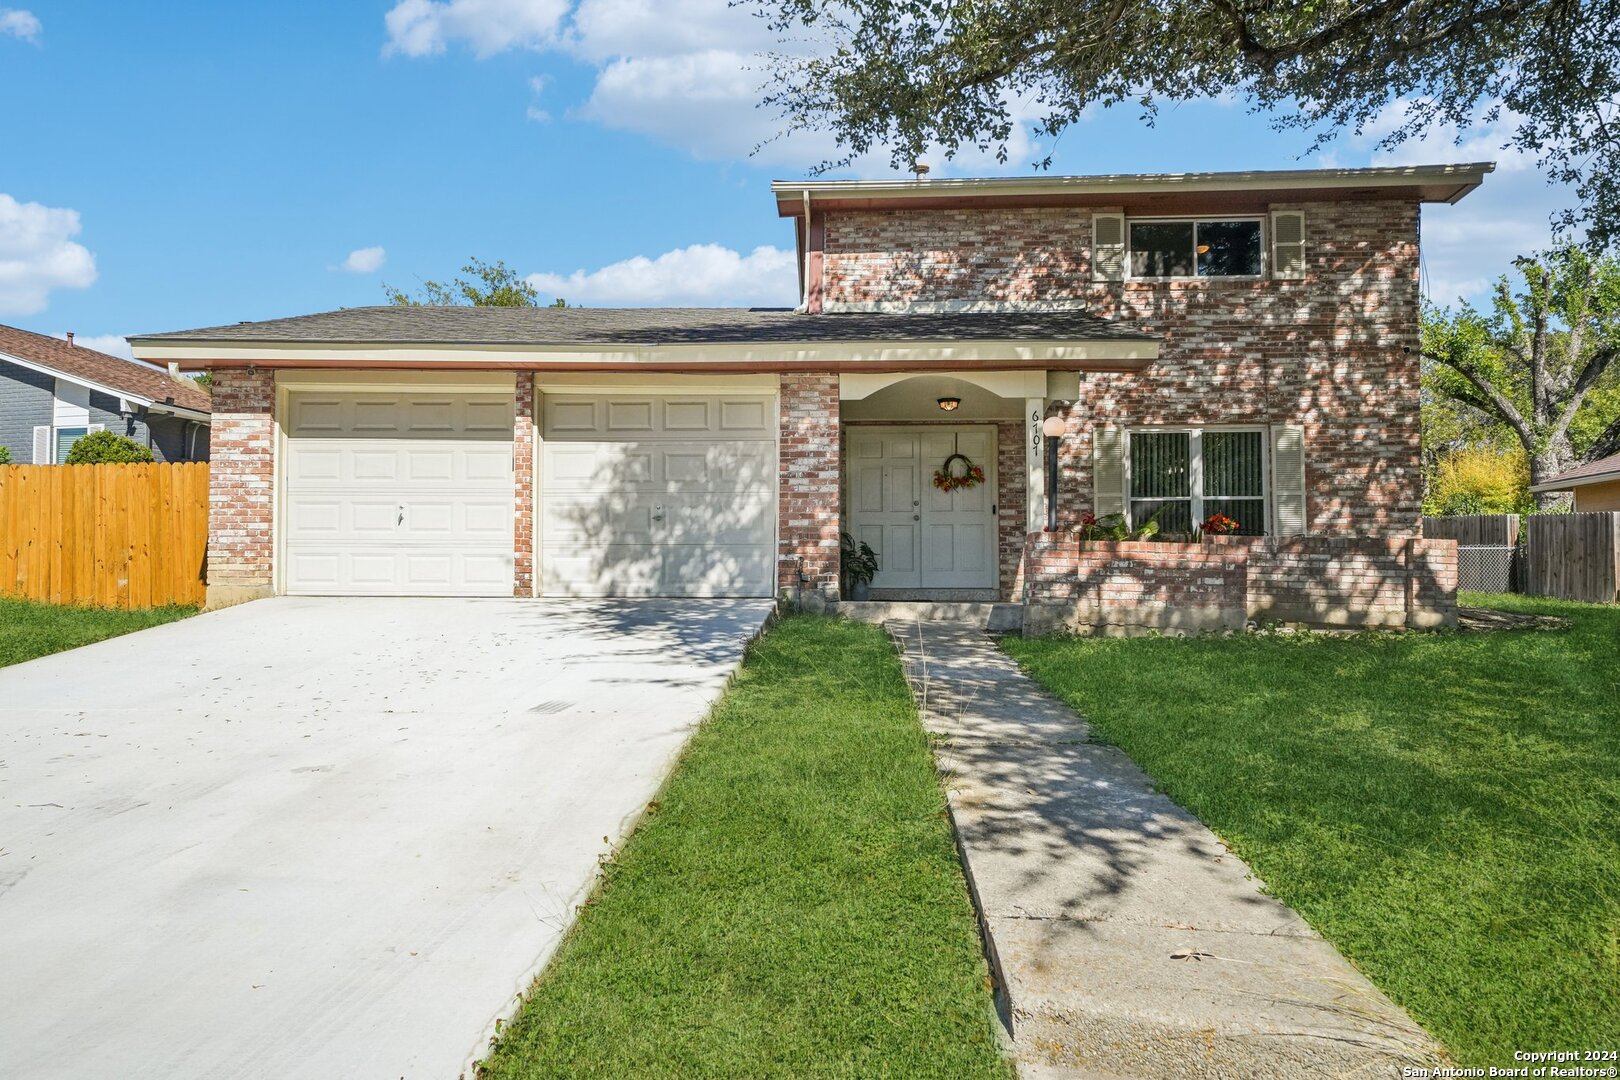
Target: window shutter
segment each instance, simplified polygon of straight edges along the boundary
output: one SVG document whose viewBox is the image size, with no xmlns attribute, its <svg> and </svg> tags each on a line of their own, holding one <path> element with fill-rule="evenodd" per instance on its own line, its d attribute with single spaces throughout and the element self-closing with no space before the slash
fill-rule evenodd
<svg viewBox="0 0 1620 1080">
<path fill-rule="evenodd" d="M 1124 279 L 1125 257 L 1125 219 L 1123 214 L 1094 214 L 1092 218 L 1092 280 L 1097 281 L 1120 281 Z"/>
<path fill-rule="evenodd" d="M 1124 514 L 1126 510 L 1125 467 L 1125 450 L 1126 434 L 1122 429 L 1097 427 L 1093 432 L 1093 447 L 1094 513 L 1099 518 L 1114 514 Z"/>
<path fill-rule="evenodd" d="M 1276 211 L 1271 213 L 1271 276 L 1275 279 L 1298 280 L 1305 278 L 1306 264 L 1304 224 L 1304 213 L 1299 211 Z"/>
<path fill-rule="evenodd" d="M 1306 531 L 1305 453 L 1303 428 L 1299 425 L 1276 425 L 1271 430 L 1272 446 L 1271 481 L 1277 537 L 1300 535 Z"/>
<path fill-rule="evenodd" d="M 37 465 L 55 464 L 53 451 L 52 428 L 48 426 L 34 426 L 33 431 L 33 463 Z"/>
</svg>

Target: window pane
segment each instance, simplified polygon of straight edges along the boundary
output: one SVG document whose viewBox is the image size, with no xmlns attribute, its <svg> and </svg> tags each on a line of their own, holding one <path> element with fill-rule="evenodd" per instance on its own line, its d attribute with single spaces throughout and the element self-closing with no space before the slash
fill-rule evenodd
<svg viewBox="0 0 1620 1080">
<path fill-rule="evenodd" d="M 1194 227 L 1192 221 L 1182 222 L 1132 222 L 1130 226 L 1131 274 L 1136 277 L 1158 277 L 1193 276 Z"/>
<path fill-rule="evenodd" d="M 1206 498 L 1203 502 L 1203 511 L 1206 521 L 1209 516 L 1221 514 L 1237 522 L 1239 526 L 1235 532 L 1239 535 L 1258 536 L 1266 533 L 1265 499 L 1216 499 Z"/>
<path fill-rule="evenodd" d="M 1202 437 L 1203 465 L 1203 493 L 1206 497 L 1237 496 L 1263 496 L 1263 464 L 1264 444 L 1263 433 L 1256 431 L 1206 431 Z"/>
<path fill-rule="evenodd" d="M 72 444 L 87 433 L 87 429 L 83 427 L 76 428 L 59 428 L 56 432 L 56 463 L 61 465 L 65 462 Z"/>
<path fill-rule="evenodd" d="M 1258 276 L 1261 271 L 1261 230 L 1259 221 L 1202 221 L 1197 224 L 1198 276 Z"/>
<path fill-rule="evenodd" d="M 1190 533 L 1192 529 L 1191 504 L 1189 500 L 1142 500 L 1132 499 L 1131 504 L 1131 524 L 1138 528 L 1156 514 L 1160 534 Z"/>
<path fill-rule="evenodd" d="M 1190 434 L 1183 432 L 1133 433 L 1130 437 L 1130 457 L 1131 471 L 1130 492 L 1132 499 L 1151 498 L 1190 498 Z"/>
</svg>

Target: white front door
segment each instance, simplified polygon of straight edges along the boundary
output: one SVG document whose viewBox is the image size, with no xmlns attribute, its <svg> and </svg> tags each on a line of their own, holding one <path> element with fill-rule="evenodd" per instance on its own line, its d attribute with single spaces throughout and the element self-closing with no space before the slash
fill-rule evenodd
<svg viewBox="0 0 1620 1080">
<path fill-rule="evenodd" d="M 638 596 L 767 597 L 774 593 L 778 424 L 774 396 L 757 394 L 649 395 L 630 393 L 607 395 L 544 394 L 539 502 L 540 574 L 544 596 Z"/>
<path fill-rule="evenodd" d="M 876 589 L 992 589 L 998 586 L 996 491 L 996 428 L 988 426 L 858 427 L 848 428 L 849 519 L 851 536 L 877 551 L 880 566 L 871 586 Z M 933 477 L 958 452 L 985 470 L 985 483 L 945 493 L 934 486 Z"/>
<path fill-rule="evenodd" d="M 296 595 L 415 595 L 511 596 L 514 585 L 513 393 L 369 392 L 297 392 L 289 395 L 283 487 L 286 592 Z"/>
</svg>

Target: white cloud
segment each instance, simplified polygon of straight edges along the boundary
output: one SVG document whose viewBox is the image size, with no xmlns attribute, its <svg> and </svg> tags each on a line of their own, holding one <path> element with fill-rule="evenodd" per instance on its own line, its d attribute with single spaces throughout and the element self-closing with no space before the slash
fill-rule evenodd
<svg viewBox="0 0 1620 1080">
<path fill-rule="evenodd" d="M 73 238 L 81 232 L 80 215 L 73 209 L 47 207 L 36 202 L 20 203 L 8 194 L 0 193 L 0 315 L 33 315 L 45 310 L 51 290 L 63 288 L 86 288 L 97 279 L 94 256 Z"/>
<path fill-rule="evenodd" d="M 38 44 L 42 29 L 41 21 L 29 11 L 20 9 L 10 9 L 0 8 L 0 35 L 9 35 L 31 44 Z"/>
<path fill-rule="evenodd" d="M 351 251 L 339 268 L 346 272 L 364 274 L 376 273 L 386 262 L 385 248 L 381 246 L 370 246 Z"/>
<path fill-rule="evenodd" d="M 384 54 L 400 53 L 412 57 L 440 54 L 455 42 L 468 45 L 480 59 L 516 48 L 542 49 L 557 44 L 569 5 L 568 0 L 400 0 L 384 15 L 388 39 Z"/>
<path fill-rule="evenodd" d="M 92 335 L 76 334 L 74 338 L 75 345 L 130 360 L 135 359 L 128 343 L 125 338 L 119 335 Z M 53 336 L 66 339 L 66 333 L 58 333 Z"/>
<path fill-rule="evenodd" d="M 1413 105 L 1405 100 L 1393 103 L 1351 140 L 1352 145 L 1370 154 L 1372 165 L 1409 165 L 1488 160 L 1496 162 L 1499 172 L 1516 172 L 1534 169 L 1536 162 L 1535 154 L 1509 144 L 1514 130 L 1523 120 L 1521 115 L 1504 108 L 1495 121 L 1478 123 L 1465 129 L 1446 123 L 1434 123 L 1421 136 L 1410 138 L 1388 149 L 1377 149 L 1375 144 L 1396 130 L 1407 117 Z"/>
<path fill-rule="evenodd" d="M 571 303 L 590 305 L 655 306 L 661 305 L 724 306 L 791 306 L 797 303 L 797 272 L 794 252 L 763 245 L 745 254 L 717 244 L 697 244 L 663 253 L 654 258 L 637 256 L 591 271 L 577 270 L 570 274 L 538 273 L 529 275 L 528 282 L 546 296 L 563 297 Z"/>
</svg>

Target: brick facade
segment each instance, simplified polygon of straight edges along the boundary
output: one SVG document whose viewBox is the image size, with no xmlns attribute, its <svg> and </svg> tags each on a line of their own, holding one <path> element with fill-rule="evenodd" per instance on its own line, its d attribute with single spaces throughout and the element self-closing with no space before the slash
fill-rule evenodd
<svg viewBox="0 0 1620 1080">
<path fill-rule="evenodd" d="M 1026 463 L 1022 421 L 1002 421 L 998 426 L 997 461 L 998 490 L 997 497 L 999 582 L 1000 600 L 1017 600 L 1022 590 L 1023 545 L 1027 527 L 1027 481 L 1025 473 Z"/>
<path fill-rule="evenodd" d="M 806 595 L 817 594 L 827 600 L 837 600 L 840 586 L 839 530 L 840 525 L 841 444 L 839 380 L 836 374 L 797 374 L 780 376 L 780 442 L 778 590 L 793 596 L 802 585 Z"/>
<path fill-rule="evenodd" d="M 516 377 L 516 386 L 513 457 L 515 474 L 514 571 L 513 595 L 517 597 L 533 596 L 535 591 L 534 572 L 535 542 L 535 490 L 536 404 L 535 379 L 528 372 L 519 372 Z"/>
<path fill-rule="evenodd" d="M 1298 202 L 1279 207 L 1305 211 L 1308 271 L 1304 281 L 1206 279 L 1170 282 L 1093 283 L 1090 278 L 1091 210 L 1046 208 L 831 212 L 827 215 L 824 294 L 828 309 L 886 301 L 966 301 L 1073 302 L 1162 337 L 1161 358 L 1140 372 L 1088 374 L 1079 400 L 1069 412 L 1060 468 L 1060 521 L 1069 526 L 1092 507 L 1091 431 L 1094 425 L 1302 424 L 1306 434 L 1308 531 L 1341 535 L 1410 536 L 1418 532 L 1421 502 L 1418 388 L 1418 205 L 1413 201 Z"/>
<path fill-rule="evenodd" d="M 1247 620 L 1337 628 L 1429 628 L 1456 625 L 1457 544 L 1448 540 L 1312 537 L 1274 538 L 1215 537 L 1202 544 L 1139 542 L 1080 542 L 1067 535 L 1038 533 L 1029 536 L 1026 571 L 1030 592 L 1024 632 L 1039 633 L 1059 628 L 1096 632 L 1158 630 L 1196 632 L 1240 629 Z"/>
<path fill-rule="evenodd" d="M 235 591 L 240 595 L 267 592 L 273 583 L 273 534 L 275 427 L 275 376 L 273 371 L 228 369 L 213 373 L 210 439 L 210 505 L 207 573 L 211 604 L 220 595 Z"/>
</svg>

